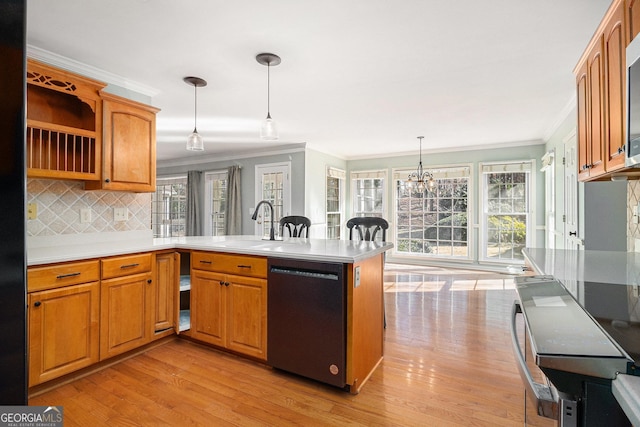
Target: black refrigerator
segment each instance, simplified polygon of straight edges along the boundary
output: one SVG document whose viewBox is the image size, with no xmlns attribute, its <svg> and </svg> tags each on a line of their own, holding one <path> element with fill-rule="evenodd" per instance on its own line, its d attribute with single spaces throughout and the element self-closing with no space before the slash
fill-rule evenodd
<svg viewBox="0 0 640 427">
<path fill-rule="evenodd" d="M 0 230 L 0 334 L 2 341 L 0 352 L 0 405 L 27 405 L 26 288 L 26 245 L 25 202 L 26 196 L 25 147 L 25 119 L 26 91 L 25 86 L 26 42 L 26 0 L 0 0 L 0 71 L 0 190 L 2 202 L 3 215 Z"/>
</svg>

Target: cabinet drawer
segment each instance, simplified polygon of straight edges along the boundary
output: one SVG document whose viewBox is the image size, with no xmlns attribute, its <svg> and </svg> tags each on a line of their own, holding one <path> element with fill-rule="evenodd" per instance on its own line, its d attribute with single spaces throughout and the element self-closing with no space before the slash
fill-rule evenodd
<svg viewBox="0 0 640 427">
<path fill-rule="evenodd" d="M 98 260 L 76 262 L 40 267 L 30 267 L 27 272 L 28 292 L 49 289 L 66 286 L 96 281 L 100 279 L 100 269 Z"/>
<path fill-rule="evenodd" d="M 151 271 L 152 260 L 152 256 L 149 252 L 145 254 L 132 255 L 110 258 L 102 260 L 102 279 L 107 279 L 141 273 Z"/>
<path fill-rule="evenodd" d="M 234 274 L 244 276 L 260 277 L 267 278 L 267 259 L 262 257 L 243 255 L 224 254 L 209 252 L 192 252 L 192 268 L 196 269 Z"/>
</svg>

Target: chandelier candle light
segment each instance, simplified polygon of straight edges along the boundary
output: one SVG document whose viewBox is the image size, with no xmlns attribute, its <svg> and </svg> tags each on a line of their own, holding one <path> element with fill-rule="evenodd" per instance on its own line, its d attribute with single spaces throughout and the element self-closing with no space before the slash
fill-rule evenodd
<svg viewBox="0 0 640 427">
<path fill-rule="evenodd" d="M 186 149 L 192 151 L 204 151 L 203 138 L 197 133 L 197 88 L 206 86 L 207 82 L 203 79 L 196 77 L 189 76 L 182 79 L 188 84 L 194 86 L 194 128 L 193 133 L 190 134 L 187 141 Z"/>
<path fill-rule="evenodd" d="M 418 190 L 423 191 L 425 190 L 425 186 L 429 192 L 433 192 L 435 189 L 437 184 L 434 178 L 432 173 L 423 170 L 422 161 L 422 140 L 425 136 L 420 136 L 416 138 L 418 138 L 420 142 L 420 156 L 419 165 L 417 171 L 413 172 L 408 175 L 407 183 L 410 188 L 415 182 Z"/>
<path fill-rule="evenodd" d="M 261 53 L 256 56 L 257 62 L 267 66 L 268 73 L 267 98 L 267 117 L 263 122 L 261 128 L 261 139 L 266 140 L 278 140 L 278 134 L 276 124 L 273 120 L 270 115 L 270 66 L 275 66 L 281 63 L 281 58 L 277 55 L 270 53 Z"/>
</svg>

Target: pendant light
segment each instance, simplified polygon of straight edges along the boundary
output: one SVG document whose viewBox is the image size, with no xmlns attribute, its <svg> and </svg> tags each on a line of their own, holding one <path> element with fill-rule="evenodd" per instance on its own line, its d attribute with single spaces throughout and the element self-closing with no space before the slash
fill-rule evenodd
<svg viewBox="0 0 640 427">
<path fill-rule="evenodd" d="M 419 163 L 418 167 L 416 171 L 409 174 L 408 177 L 407 183 L 409 187 L 412 187 L 415 182 L 418 190 L 423 191 L 426 189 L 430 192 L 433 192 L 435 189 L 437 184 L 434 178 L 432 173 L 423 170 L 422 161 L 422 155 L 421 151 L 422 144 L 422 140 L 425 136 L 420 136 L 416 138 L 418 138 L 420 142 L 420 156 Z"/>
<path fill-rule="evenodd" d="M 268 74 L 267 95 L 267 114 L 266 118 L 262 123 L 260 135 L 262 140 L 277 140 L 278 136 L 277 127 L 275 121 L 271 118 L 270 111 L 270 66 L 275 66 L 281 63 L 281 58 L 275 54 L 269 53 L 261 53 L 256 56 L 257 62 L 267 66 Z"/>
<path fill-rule="evenodd" d="M 182 79 L 188 84 L 194 86 L 194 128 L 193 133 L 190 134 L 187 140 L 186 149 L 192 151 L 204 151 L 203 138 L 197 133 L 197 88 L 206 86 L 207 82 L 203 79 L 196 77 L 189 76 Z"/>
</svg>

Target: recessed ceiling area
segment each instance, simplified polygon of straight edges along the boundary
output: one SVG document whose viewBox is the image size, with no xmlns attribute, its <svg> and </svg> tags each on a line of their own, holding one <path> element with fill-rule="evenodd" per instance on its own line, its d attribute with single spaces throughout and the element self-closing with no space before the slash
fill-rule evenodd
<svg viewBox="0 0 640 427">
<path fill-rule="evenodd" d="M 318 1 L 284 0 L 191 0 L 184 2 L 169 0 L 29 0 L 27 10 L 27 44 L 149 88 L 152 105 L 162 109 L 157 118 L 157 159 L 162 160 L 253 152 L 287 144 L 307 143 L 307 147 L 349 160 L 419 152 L 416 136 L 424 135 L 423 152 L 515 145 L 545 140 L 576 103 L 573 69 L 608 7 L 611 0 L 539 0 L 535 1 L 331 0 Z M 254 58 L 262 51 L 277 54 L 283 61 L 270 72 L 270 112 L 278 127 L 278 141 L 260 141 L 260 126 L 267 113 L 267 72 Z M 209 83 L 198 91 L 198 131 L 204 139 L 205 153 L 185 150 L 186 139 L 193 129 L 194 90 L 183 82 L 185 76 L 199 76 Z"/>
</svg>

